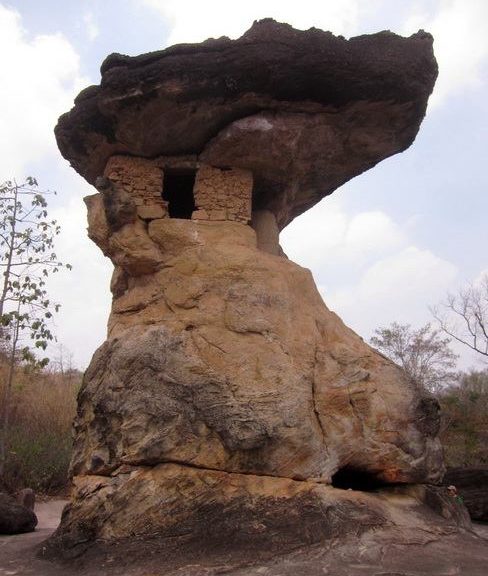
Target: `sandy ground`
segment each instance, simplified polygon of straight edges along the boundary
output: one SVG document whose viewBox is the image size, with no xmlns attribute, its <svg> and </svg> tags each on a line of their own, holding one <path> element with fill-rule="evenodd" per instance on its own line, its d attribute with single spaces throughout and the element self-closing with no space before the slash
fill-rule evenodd
<svg viewBox="0 0 488 576">
<path fill-rule="evenodd" d="M 475 524 L 474 529 L 479 538 L 456 537 L 431 545 L 431 549 L 411 546 L 398 551 L 400 558 L 395 553 L 391 562 L 381 562 L 381 566 L 369 564 L 351 564 L 341 561 L 340 555 L 332 564 L 318 549 L 302 549 L 256 566 L 238 566 L 232 562 L 220 566 L 196 563 L 169 570 L 158 562 L 146 567 L 117 567 L 109 557 L 99 558 L 100 562 L 95 562 L 82 566 L 76 562 L 70 566 L 62 566 L 37 558 L 36 554 L 43 542 L 57 527 L 66 500 L 54 500 L 37 504 L 35 509 L 39 522 L 36 531 L 32 533 L 12 536 L 0 536 L 0 576 L 101 576 L 105 575 L 138 576 L 161 576 L 165 575 L 194 576 L 225 574 L 240 576 L 288 576 L 310 576 L 326 574 L 330 576 L 442 576 L 446 575 L 473 576 L 488 576 L 488 524 Z M 342 553 L 340 544 L 333 555 Z M 447 559 L 454 552 L 453 563 Z M 462 566 L 458 562 L 460 557 Z"/>
</svg>

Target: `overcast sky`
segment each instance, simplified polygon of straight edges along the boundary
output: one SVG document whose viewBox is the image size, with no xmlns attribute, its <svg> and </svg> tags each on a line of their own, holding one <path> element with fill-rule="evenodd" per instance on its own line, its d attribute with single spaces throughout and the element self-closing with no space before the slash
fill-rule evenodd
<svg viewBox="0 0 488 576">
<path fill-rule="evenodd" d="M 74 96 L 87 85 L 100 83 L 99 65 L 111 51 L 134 55 L 163 48 L 174 43 L 202 41 L 208 37 L 238 37 L 257 19 L 270 16 L 304 30 L 313 26 L 347 37 L 388 29 L 407 36 L 422 28 L 433 33 L 440 75 L 417 140 L 408 151 L 387 160 L 348 183 L 289 225 L 282 234 L 283 247 L 291 259 L 311 269 L 326 303 L 366 340 L 375 328 L 397 321 L 419 326 L 431 320 L 428 306 L 439 302 L 446 294 L 487 271 L 488 165 L 488 0 L 469 0 L 249 0 L 243 2 L 188 0 L 0 0 L 0 180 L 34 174 L 42 187 L 59 191 L 51 203 L 51 212 L 64 227 L 57 254 L 74 265 L 73 272 L 60 274 L 51 284 L 51 294 L 63 305 L 55 323 L 58 338 L 73 354 L 76 365 L 83 369 L 104 337 L 110 305 L 109 281 L 112 265 L 86 237 L 86 214 L 82 197 L 95 192 L 59 155 L 52 131 L 59 115 L 71 108 Z M 463 351 L 460 366 L 476 365 L 475 358 L 467 352 Z"/>
</svg>

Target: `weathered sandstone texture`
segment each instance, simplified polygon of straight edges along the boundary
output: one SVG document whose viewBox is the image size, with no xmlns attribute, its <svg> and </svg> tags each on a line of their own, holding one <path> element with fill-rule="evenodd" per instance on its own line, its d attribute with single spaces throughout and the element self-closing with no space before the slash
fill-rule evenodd
<svg viewBox="0 0 488 576">
<path fill-rule="evenodd" d="M 79 394 L 72 471 L 76 488 L 54 540 L 66 547 L 97 539 L 116 540 L 136 536 L 231 542 L 279 549 L 395 523 L 381 496 L 361 496 L 356 490 L 371 490 L 387 484 L 438 483 L 443 475 L 436 402 L 415 387 L 399 368 L 367 345 L 324 305 L 309 272 L 285 258 L 279 246 L 279 229 L 345 181 L 411 144 L 418 130 L 437 72 L 430 35 L 421 32 L 407 39 L 386 32 L 348 40 L 317 30 L 302 32 L 268 20 L 256 23 L 240 40 L 210 40 L 200 45 L 182 45 L 139 57 L 110 56 L 102 66 L 102 83 L 81 93 L 72 111 L 62 117 L 55 131 L 61 151 L 100 192 L 87 198 L 90 237 L 114 263 L 113 300 L 106 341 L 94 356 Z"/>
<path fill-rule="evenodd" d="M 435 401 L 420 394 L 397 367 L 370 348 L 325 307 L 308 271 L 285 259 L 257 250 L 254 229 L 236 222 L 207 222 L 166 218 L 151 221 L 146 228 L 139 219 L 97 241 L 116 264 L 116 286 L 107 342 L 96 352 L 80 395 L 72 469 L 75 475 L 112 474 L 122 465 L 154 465 L 169 461 L 205 469 L 330 482 L 333 475 L 344 467 L 371 474 L 379 483 L 437 481 L 441 472 Z M 91 199 L 90 228 L 110 230 L 103 222 L 103 202 L 98 214 Z"/>
</svg>

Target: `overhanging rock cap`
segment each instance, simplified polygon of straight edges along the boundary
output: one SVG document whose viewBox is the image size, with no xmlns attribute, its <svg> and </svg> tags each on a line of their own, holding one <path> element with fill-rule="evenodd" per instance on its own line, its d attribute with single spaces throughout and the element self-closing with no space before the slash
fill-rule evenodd
<svg viewBox="0 0 488 576">
<path fill-rule="evenodd" d="M 202 161 L 218 166 L 230 166 L 252 170 L 255 182 L 254 207 L 271 209 L 281 227 L 342 184 L 389 156 L 406 149 L 415 139 L 437 76 L 437 66 L 433 53 L 431 35 L 422 31 L 405 38 L 386 31 L 349 39 L 316 29 L 301 31 L 269 19 L 256 22 L 240 39 L 211 39 L 199 44 L 179 44 L 162 51 L 131 57 L 113 53 L 103 62 L 101 85 L 87 88 L 76 98 L 74 108 L 60 118 L 55 131 L 59 149 L 75 169 L 92 184 L 102 172 L 109 157 L 117 153 L 150 158 L 194 154 Z"/>
</svg>

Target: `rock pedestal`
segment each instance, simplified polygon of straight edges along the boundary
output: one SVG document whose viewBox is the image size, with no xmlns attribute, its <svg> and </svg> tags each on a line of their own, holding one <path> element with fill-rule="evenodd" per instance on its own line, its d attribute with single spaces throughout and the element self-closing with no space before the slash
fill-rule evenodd
<svg viewBox="0 0 488 576">
<path fill-rule="evenodd" d="M 182 45 L 135 58 L 113 55 L 102 65 L 102 83 L 81 93 L 73 110 L 60 119 L 56 133 L 61 151 L 100 192 L 87 198 L 90 236 L 114 263 L 113 302 L 106 341 L 94 356 L 79 395 L 71 470 L 76 489 L 54 540 L 66 547 L 96 540 L 122 540 L 133 536 L 229 543 L 277 548 L 307 543 L 394 522 L 384 503 L 362 493 L 387 485 L 439 482 L 443 472 L 436 402 L 414 386 L 399 368 L 366 344 L 324 305 L 309 271 L 287 260 L 279 245 L 279 229 L 345 181 L 411 144 L 419 127 L 437 73 L 430 35 L 421 32 L 407 39 L 386 33 L 346 40 L 318 30 L 302 32 L 269 20 L 256 23 L 240 40 L 214 39 L 199 45 Z"/>
</svg>

